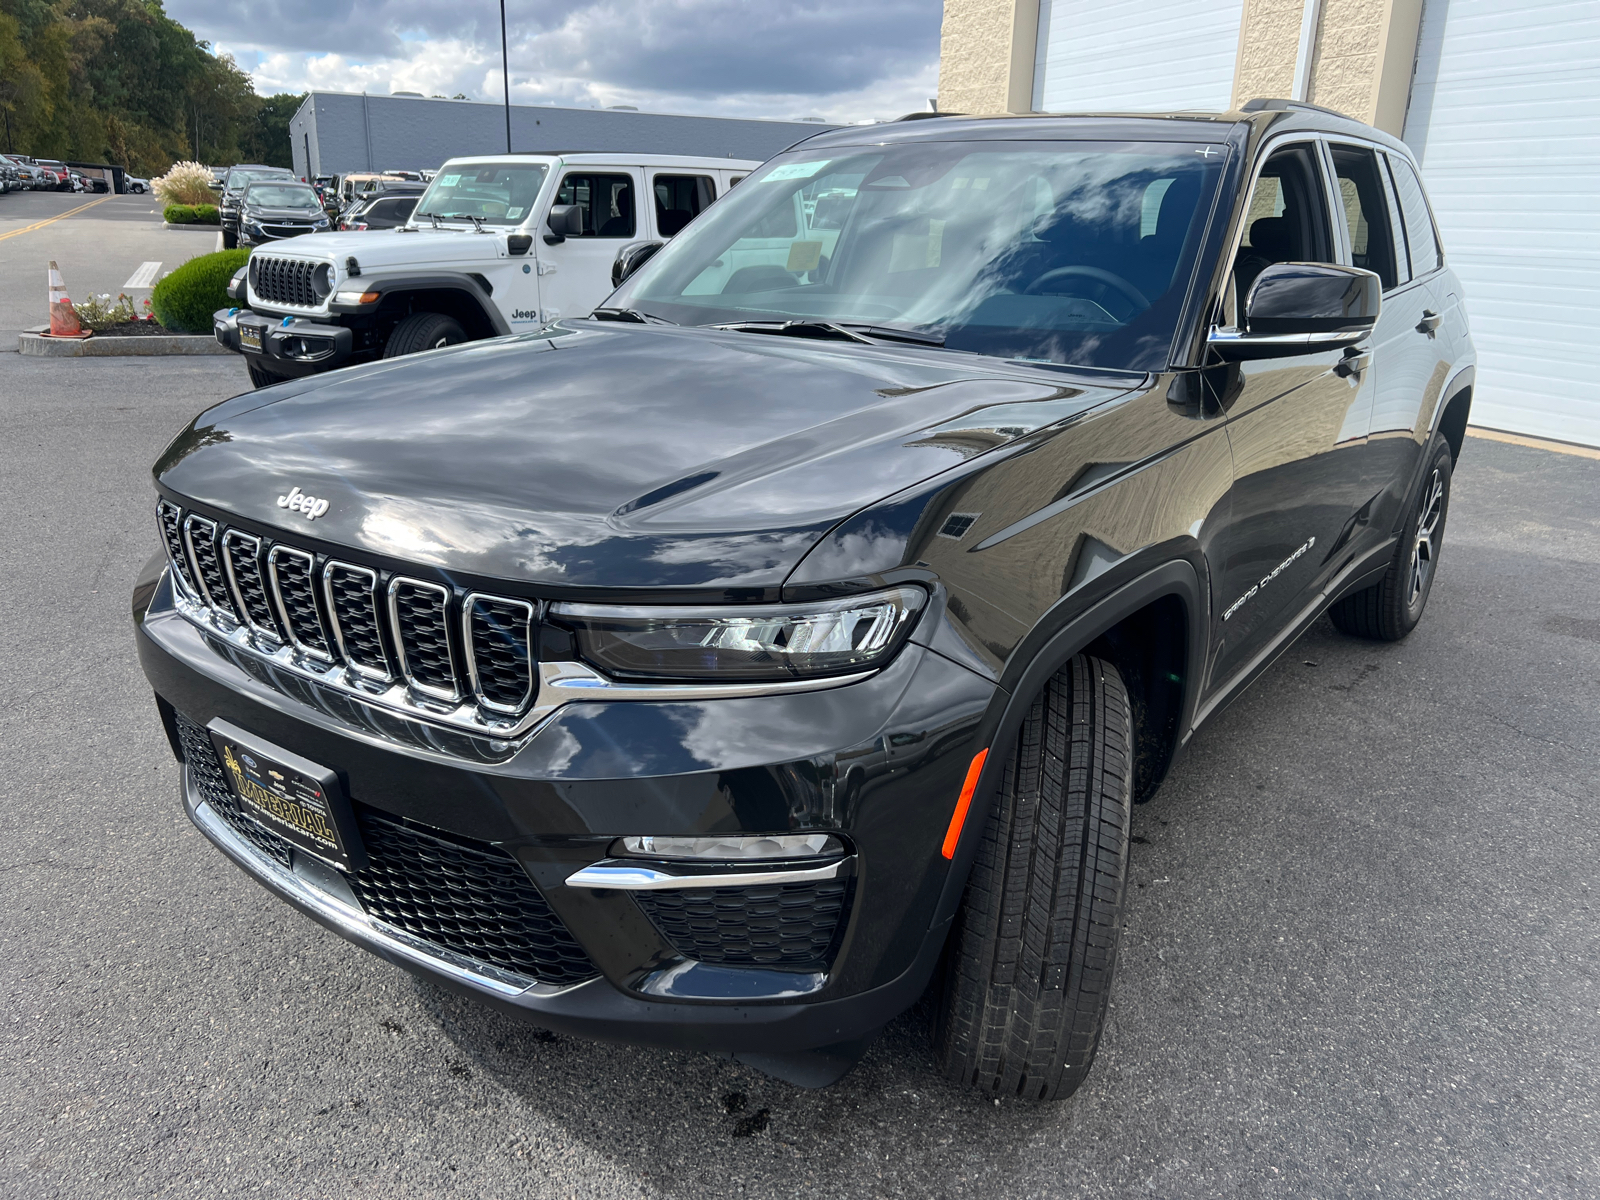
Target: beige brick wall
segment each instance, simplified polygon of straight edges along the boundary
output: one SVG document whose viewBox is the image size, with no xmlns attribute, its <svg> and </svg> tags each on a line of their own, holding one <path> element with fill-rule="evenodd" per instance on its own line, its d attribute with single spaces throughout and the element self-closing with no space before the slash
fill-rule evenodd
<svg viewBox="0 0 1600 1200">
<path fill-rule="evenodd" d="M 1402 131 L 1410 87 L 1423 0 L 1322 0 L 1312 61 L 1308 99 L 1398 135 Z M 1025 112 L 1030 110 L 1040 0 L 945 0 L 941 41 L 941 64 L 938 103 L 941 111 L 972 113 Z M 1233 92 L 1235 106 L 1255 97 L 1291 97 L 1305 0 L 1245 0 Z"/>
<path fill-rule="evenodd" d="M 1240 43 L 1234 83 L 1233 105 L 1237 107 L 1250 99 L 1258 97 L 1284 98 L 1291 97 L 1304 7 L 1303 0 L 1246 0 L 1241 23 Z"/>
<path fill-rule="evenodd" d="M 1034 59 L 1039 19 L 1039 0 L 945 0 L 941 33 L 941 57 L 938 102 L 939 111 L 978 114 L 1031 111 Z"/>
</svg>

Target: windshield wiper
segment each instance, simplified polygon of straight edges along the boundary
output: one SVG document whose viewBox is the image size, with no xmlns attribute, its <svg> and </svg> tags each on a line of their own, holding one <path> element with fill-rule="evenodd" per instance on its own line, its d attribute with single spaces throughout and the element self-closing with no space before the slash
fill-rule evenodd
<svg viewBox="0 0 1600 1200">
<path fill-rule="evenodd" d="M 766 322 L 753 321 L 718 324 L 708 327 L 728 331 L 781 335 L 817 339 L 850 341 L 865 344 L 874 344 L 871 339 L 838 324 L 821 320 L 787 320 Z"/>
<path fill-rule="evenodd" d="M 884 326 L 855 323 L 848 323 L 839 326 L 850 331 L 868 335 L 881 339 L 898 341 L 941 348 L 946 342 L 942 336 L 923 333 L 898 327 Z"/>
<path fill-rule="evenodd" d="M 590 315 L 592 319 L 647 324 L 658 324 L 675 325 L 676 322 L 631 308 L 603 307 L 592 310 Z"/>
<path fill-rule="evenodd" d="M 856 323 L 837 323 L 829 321 L 808 319 L 777 322 L 737 322 L 710 326 L 719 329 L 742 332 L 761 333 L 834 340 L 845 340 L 871 345 L 887 340 L 937 347 L 945 345 L 942 337 L 898 328 Z"/>
</svg>

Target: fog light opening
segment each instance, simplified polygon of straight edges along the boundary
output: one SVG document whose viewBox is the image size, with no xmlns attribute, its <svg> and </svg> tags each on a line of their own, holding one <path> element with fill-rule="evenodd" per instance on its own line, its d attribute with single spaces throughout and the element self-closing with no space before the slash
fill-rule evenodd
<svg viewBox="0 0 1600 1200">
<path fill-rule="evenodd" d="M 836 857 L 846 853 L 842 841 L 833 835 L 821 833 L 775 835 L 633 836 L 619 838 L 612 848 L 613 855 L 673 860 L 706 861 L 749 861 Z"/>
</svg>

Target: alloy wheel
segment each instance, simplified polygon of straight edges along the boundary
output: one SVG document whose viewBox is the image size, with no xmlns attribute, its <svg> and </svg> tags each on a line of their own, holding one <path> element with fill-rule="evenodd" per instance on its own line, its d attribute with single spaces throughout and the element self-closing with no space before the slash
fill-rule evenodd
<svg viewBox="0 0 1600 1200">
<path fill-rule="evenodd" d="M 1444 484 L 1439 470 L 1435 467 L 1427 483 L 1418 519 L 1411 557 L 1407 606 L 1414 609 L 1425 592 L 1438 557 L 1440 526 L 1442 519 Z"/>
</svg>

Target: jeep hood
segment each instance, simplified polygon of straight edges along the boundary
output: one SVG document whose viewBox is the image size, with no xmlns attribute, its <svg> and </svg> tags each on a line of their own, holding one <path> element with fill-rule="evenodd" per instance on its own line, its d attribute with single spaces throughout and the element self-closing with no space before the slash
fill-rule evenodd
<svg viewBox="0 0 1600 1200">
<path fill-rule="evenodd" d="M 295 257 L 342 264 L 347 256 L 356 256 L 364 271 L 422 264 L 459 264 L 465 261 L 493 260 L 505 256 L 505 234 L 516 230 L 500 230 L 500 236 L 463 231 L 420 229 L 416 230 L 388 229 L 390 230 L 331 232 L 303 235 L 288 242 L 275 244 L 266 252 L 275 257 Z"/>
<path fill-rule="evenodd" d="M 887 348 L 692 328 L 581 323 L 339 371 L 242 395 L 201 414 L 166 450 L 154 469 L 159 487 L 174 497 L 335 552 L 342 548 L 464 575 L 562 588 L 775 589 L 823 534 L 852 512 L 1127 391 L 1143 377 L 1081 374 L 926 348 Z M 314 521 L 276 503 L 294 489 L 329 503 Z"/>
</svg>

